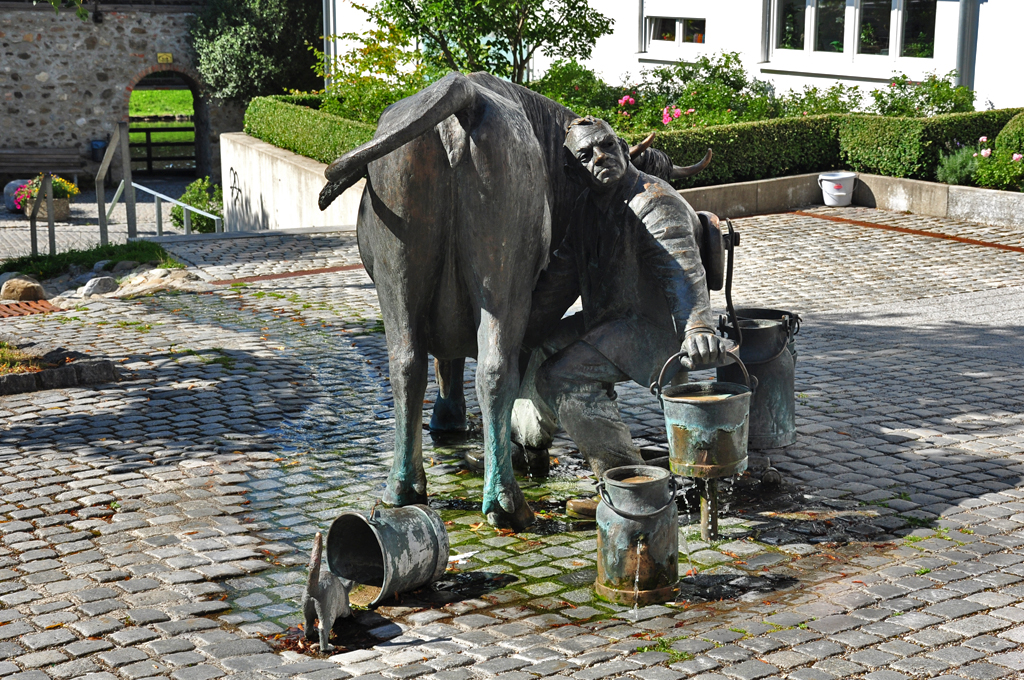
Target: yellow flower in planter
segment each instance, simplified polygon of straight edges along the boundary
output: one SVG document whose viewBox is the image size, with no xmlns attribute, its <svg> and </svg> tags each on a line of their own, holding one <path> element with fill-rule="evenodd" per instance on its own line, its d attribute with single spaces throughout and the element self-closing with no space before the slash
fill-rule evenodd
<svg viewBox="0 0 1024 680">
<path fill-rule="evenodd" d="M 33 199 L 38 195 L 42 188 L 42 184 L 43 174 L 41 173 L 29 183 L 19 188 L 15 194 L 15 205 L 17 209 L 22 209 L 25 201 Z M 79 188 L 72 183 L 60 177 L 51 174 L 53 197 L 55 199 L 70 199 L 78 195 L 80 192 Z"/>
</svg>

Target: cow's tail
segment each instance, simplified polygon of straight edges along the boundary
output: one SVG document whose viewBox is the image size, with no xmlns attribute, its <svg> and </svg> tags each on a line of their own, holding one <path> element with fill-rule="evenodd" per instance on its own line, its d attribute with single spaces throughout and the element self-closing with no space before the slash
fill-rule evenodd
<svg viewBox="0 0 1024 680">
<path fill-rule="evenodd" d="M 470 107 L 475 102 L 475 89 L 471 80 L 461 73 L 452 73 L 418 93 L 397 102 L 387 109 L 381 117 L 376 134 L 373 140 L 347 153 L 332 163 L 325 172 L 328 182 L 321 192 L 319 198 L 319 208 L 324 211 L 334 199 L 364 176 L 368 163 L 383 157 L 438 125 L 451 116 Z"/>
</svg>

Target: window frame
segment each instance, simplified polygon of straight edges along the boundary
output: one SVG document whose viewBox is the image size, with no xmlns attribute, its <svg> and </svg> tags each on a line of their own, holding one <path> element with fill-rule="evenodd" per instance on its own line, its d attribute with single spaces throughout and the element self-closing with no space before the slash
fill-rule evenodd
<svg viewBox="0 0 1024 680">
<path fill-rule="evenodd" d="M 780 46 L 783 28 L 782 17 L 783 0 L 773 0 L 771 7 L 771 40 L 768 57 L 770 62 L 794 62 L 803 59 L 824 59 L 858 65 L 880 65 L 884 62 L 890 70 L 908 70 L 912 68 L 905 60 L 912 60 L 920 65 L 916 70 L 942 68 L 941 61 L 936 56 L 940 35 L 937 21 L 931 57 L 915 57 L 903 56 L 905 24 L 908 18 L 907 8 L 908 0 L 891 0 L 889 54 L 884 55 L 859 52 L 863 4 L 862 0 L 847 1 L 845 10 L 844 51 L 840 53 L 816 50 L 817 36 L 817 0 L 804 0 L 804 42 L 802 48 L 786 48 Z"/>
<path fill-rule="evenodd" d="M 675 49 L 699 49 L 707 46 L 707 25 L 708 21 L 707 17 L 683 16 L 668 16 L 660 15 L 644 15 L 644 22 L 646 43 L 644 53 L 649 52 L 653 49 L 657 50 L 671 47 Z M 685 21 L 704 21 L 705 29 L 703 36 L 704 42 L 687 42 L 683 40 L 686 29 Z M 675 20 L 675 40 L 668 41 L 657 38 L 655 29 L 660 20 Z"/>
</svg>

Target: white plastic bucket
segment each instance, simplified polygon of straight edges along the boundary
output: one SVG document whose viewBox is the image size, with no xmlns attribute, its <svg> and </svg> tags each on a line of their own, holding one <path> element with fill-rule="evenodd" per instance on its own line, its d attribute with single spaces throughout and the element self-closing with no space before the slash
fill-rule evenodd
<svg viewBox="0 0 1024 680">
<path fill-rule="evenodd" d="M 818 181 L 823 193 L 825 206 L 848 206 L 852 203 L 854 185 L 856 178 L 856 172 L 832 172 L 819 174 Z"/>
</svg>

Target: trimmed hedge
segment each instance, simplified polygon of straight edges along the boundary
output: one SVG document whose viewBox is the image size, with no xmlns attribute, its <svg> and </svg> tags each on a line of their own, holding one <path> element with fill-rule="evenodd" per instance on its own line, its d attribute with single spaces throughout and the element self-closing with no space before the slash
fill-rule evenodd
<svg viewBox="0 0 1024 680">
<path fill-rule="evenodd" d="M 840 165 L 837 124 L 842 114 L 827 114 L 814 116 L 772 119 L 746 123 L 683 129 L 657 133 L 653 146 L 667 153 L 677 165 L 690 165 L 700 160 L 710 147 L 715 155 L 709 167 L 694 177 L 677 183 L 681 188 L 747 181 L 834 169 Z M 640 141 L 645 135 L 636 134 L 625 137 L 632 145 Z"/>
<path fill-rule="evenodd" d="M 1013 117 L 1000 132 L 995 140 L 995 145 L 998 149 L 1012 152 L 1024 153 L 1024 111 Z"/>
<path fill-rule="evenodd" d="M 349 120 L 311 108 L 306 102 L 319 104 L 321 97 L 299 96 L 254 97 L 246 110 L 244 124 L 244 133 L 266 142 L 304 156 L 329 164 L 348 151 L 371 140 L 375 131 L 375 126 Z M 304 104 L 292 103 L 288 99 L 299 100 Z"/>
<path fill-rule="evenodd" d="M 843 164 L 855 171 L 897 177 L 933 180 L 941 155 L 962 145 L 976 144 L 982 135 L 993 139 L 1021 109 L 1005 109 L 992 111 L 948 114 L 925 118 L 886 117 L 858 114 L 841 116 L 838 126 L 840 153 Z"/>
<path fill-rule="evenodd" d="M 834 114 L 773 119 L 737 124 L 660 131 L 653 145 L 667 153 L 678 166 L 696 163 L 710 147 L 715 157 L 709 167 L 693 178 L 678 182 L 681 188 L 739 182 L 836 169 L 846 167 L 861 172 L 900 177 L 933 180 L 942 154 L 958 145 L 975 144 L 981 135 L 993 140 L 1015 115 L 1024 128 L 1023 108 L 950 114 L 924 118 L 885 117 L 862 114 Z M 319 95 L 280 95 L 253 99 L 246 112 L 244 132 L 269 143 L 328 164 L 372 138 L 376 127 L 318 110 L 324 98 Z M 645 134 L 627 134 L 623 137 L 632 144 L 641 140 Z"/>
</svg>

